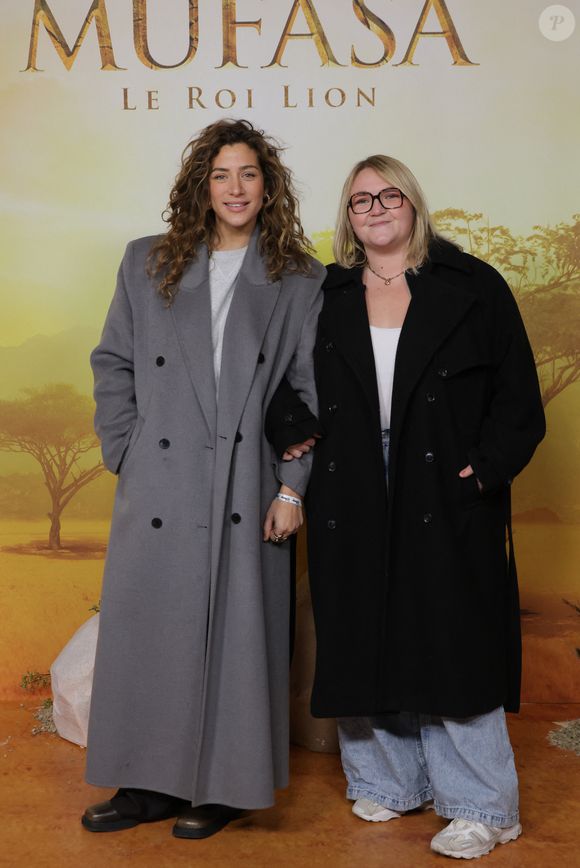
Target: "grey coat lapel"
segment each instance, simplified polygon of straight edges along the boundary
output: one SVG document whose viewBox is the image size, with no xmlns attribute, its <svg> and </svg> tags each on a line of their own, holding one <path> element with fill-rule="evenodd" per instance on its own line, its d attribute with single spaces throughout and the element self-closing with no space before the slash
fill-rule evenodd
<svg viewBox="0 0 580 868">
<path fill-rule="evenodd" d="M 209 283 L 207 250 L 204 246 L 200 248 L 197 259 L 186 268 L 171 308 L 171 313 L 183 358 L 195 393 L 198 399 L 210 435 L 213 439 L 216 429 L 216 394 L 211 325 L 211 305 Z"/>
<path fill-rule="evenodd" d="M 257 246 L 258 234 L 256 229 L 251 240 L 239 274 L 225 328 L 221 364 L 218 406 L 218 434 L 223 435 L 234 434 L 239 423 L 253 380 L 261 347 L 281 290 L 281 281 L 270 282 Z"/>
</svg>

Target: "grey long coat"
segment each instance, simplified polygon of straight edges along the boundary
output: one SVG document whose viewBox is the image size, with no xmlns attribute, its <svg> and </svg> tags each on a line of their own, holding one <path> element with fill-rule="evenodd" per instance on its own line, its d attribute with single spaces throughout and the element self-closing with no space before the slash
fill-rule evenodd
<svg viewBox="0 0 580 868">
<path fill-rule="evenodd" d="M 130 242 L 119 272 L 118 284 L 100 342 L 92 355 L 97 406 L 96 423 L 106 466 L 119 475 L 104 581 L 87 756 L 87 781 L 98 786 L 138 787 L 176 795 L 197 804 L 220 803 L 242 808 L 262 808 L 273 804 L 273 789 L 287 785 L 288 712 L 289 545 L 275 546 L 261 542 L 262 522 L 281 481 L 303 493 L 310 468 L 301 461 L 278 465 L 263 434 L 265 409 L 284 372 L 313 409 L 316 403 L 311 356 L 321 299 L 322 266 L 313 261 L 312 276 L 290 275 L 270 284 L 257 249 L 255 232 L 242 267 L 227 320 L 217 404 L 212 355 L 207 250 L 203 249 L 185 273 L 173 305 L 166 308 L 145 272 L 147 256 L 155 237 Z"/>
</svg>

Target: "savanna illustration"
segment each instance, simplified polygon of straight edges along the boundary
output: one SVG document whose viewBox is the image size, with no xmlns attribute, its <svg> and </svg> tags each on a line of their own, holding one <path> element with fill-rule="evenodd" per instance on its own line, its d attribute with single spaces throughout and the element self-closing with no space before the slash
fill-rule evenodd
<svg viewBox="0 0 580 868">
<path fill-rule="evenodd" d="M 48 667 L 71 636 L 97 607 L 115 480 L 103 467 L 92 425 L 93 406 L 88 356 L 98 337 L 98 326 L 47 336 L 37 333 L 18 346 L 0 347 L 0 581 L 0 604 L 2 609 L 0 699 L 21 698 L 22 685 L 46 692 Z M 527 237 L 514 235 L 507 226 L 492 226 L 484 214 L 449 208 L 433 214 L 440 231 L 500 270 L 517 298 L 534 350 L 548 421 L 548 435 L 531 464 L 514 485 L 514 532 L 521 585 L 524 640 L 524 700 L 535 702 L 580 702 L 580 582 L 573 565 L 580 551 L 580 493 L 574 483 L 580 467 L 580 440 L 574 430 L 580 407 L 580 213 L 555 226 L 535 226 Z M 331 262 L 332 231 L 313 235 L 319 259 Z"/>
</svg>

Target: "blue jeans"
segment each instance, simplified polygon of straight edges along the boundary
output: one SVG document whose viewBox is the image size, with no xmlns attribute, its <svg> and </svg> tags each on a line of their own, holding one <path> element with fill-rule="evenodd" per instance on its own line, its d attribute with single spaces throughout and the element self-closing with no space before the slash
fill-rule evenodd
<svg viewBox="0 0 580 868">
<path fill-rule="evenodd" d="M 489 713 L 465 719 L 445 718 L 432 715 L 404 712 L 388 714 L 370 718 L 341 718 L 337 721 L 343 768 L 347 779 L 347 799 L 367 798 L 400 813 L 412 810 L 433 799 L 436 814 L 450 819 L 460 817 L 493 826 L 508 827 L 518 822 L 518 782 L 503 709 L 498 708 Z"/>
<path fill-rule="evenodd" d="M 368 718 L 341 718 L 337 721 L 343 768 L 348 782 L 347 799 L 366 798 L 399 812 L 415 809 L 425 802 L 433 800 L 436 813 L 447 818 L 460 817 L 499 827 L 508 827 L 518 822 L 518 781 L 503 708 L 498 708 L 489 713 L 465 719 L 447 718 L 426 714 L 403 712 Z M 389 430 L 383 430 L 382 438 L 385 469 L 388 465 Z"/>
</svg>

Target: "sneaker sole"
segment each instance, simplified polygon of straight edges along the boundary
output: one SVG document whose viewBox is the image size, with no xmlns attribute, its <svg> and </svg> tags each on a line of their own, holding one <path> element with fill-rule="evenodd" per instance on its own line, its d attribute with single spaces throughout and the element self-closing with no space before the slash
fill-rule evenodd
<svg viewBox="0 0 580 868">
<path fill-rule="evenodd" d="M 392 812 L 390 816 L 385 817 L 381 817 L 380 814 L 371 816 L 357 810 L 356 811 L 353 805 L 352 812 L 358 817 L 369 822 L 386 822 L 390 820 L 402 817 L 404 813 Z M 422 812 L 435 809 L 433 803 L 425 803 L 414 809 L 410 809 L 407 813 Z"/>
<path fill-rule="evenodd" d="M 358 817 L 366 821 L 371 822 L 386 822 L 392 819 L 396 819 L 401 817 L 402 815 L 396 812 L 392 812 L 391 816 L 383 816 L 379 813 L 371 816 L 361 812 L 356 811 L 352 809 L 353 814 Z"/>
<path fill-rule="evenodd" d="M 436 844 L 435 846 L 431 842 L 431 849 L 436 852 L 443 855 L 454 858 L 461 858 L 466 859 L 479 858 L 491 852 L 497 844 L 504 844 L 517 839 L 522 834 L 522 827 L 518 823 L 517 826 L 508 830 L 494 842 L 489 846 L 476 851 L 466 851 L 459 853 L 449 850 L 442 846 Z"/>
</svg>

